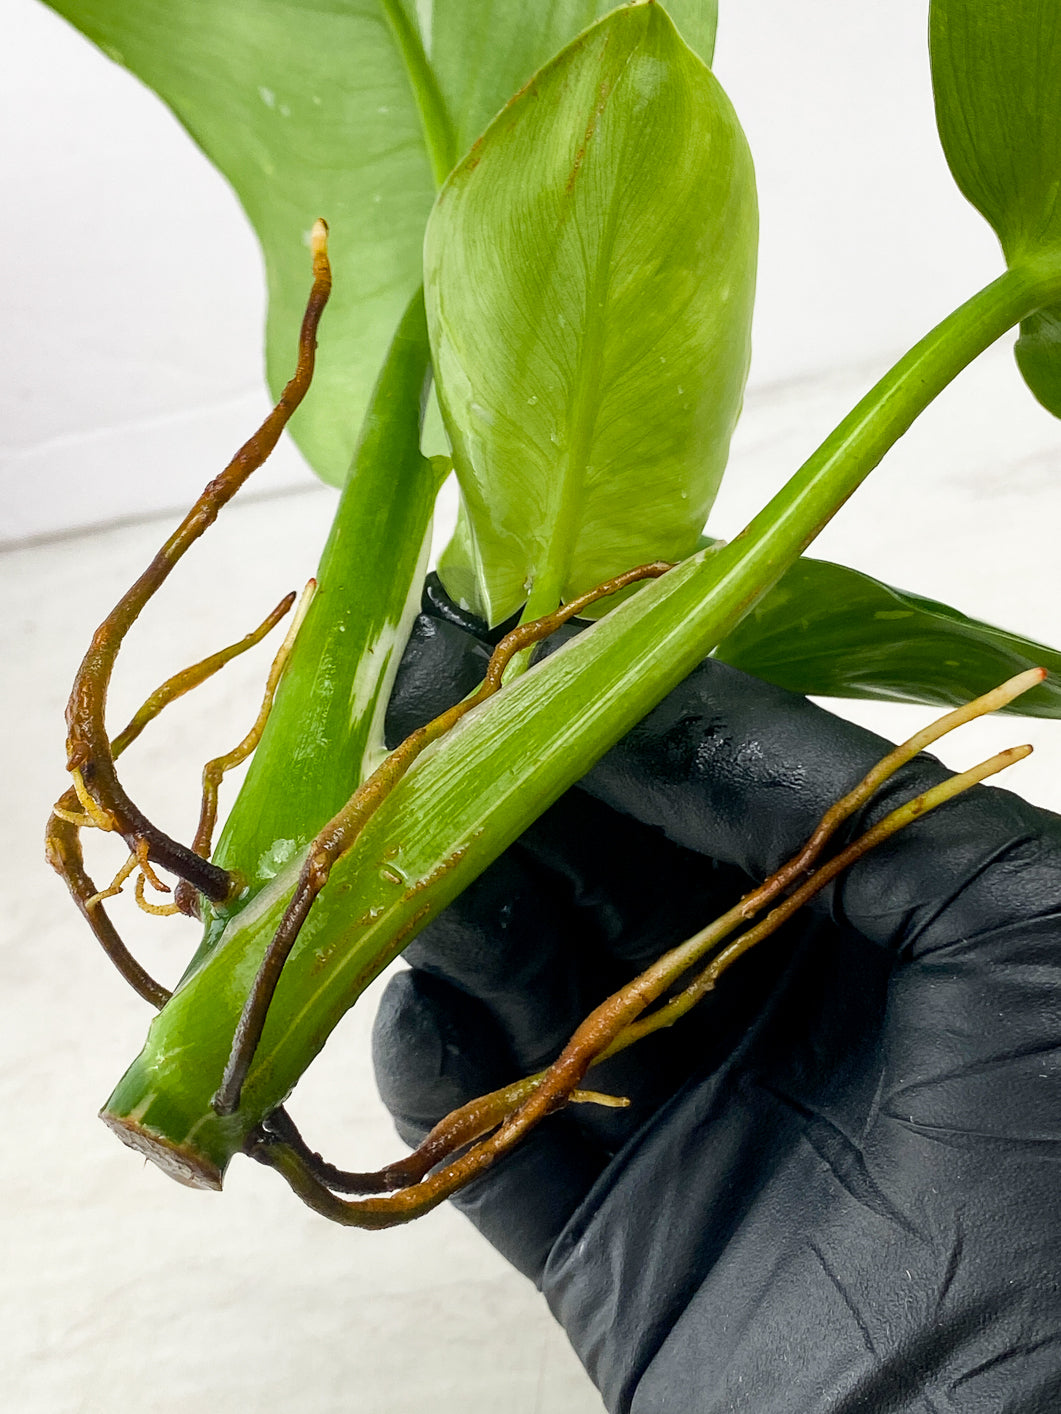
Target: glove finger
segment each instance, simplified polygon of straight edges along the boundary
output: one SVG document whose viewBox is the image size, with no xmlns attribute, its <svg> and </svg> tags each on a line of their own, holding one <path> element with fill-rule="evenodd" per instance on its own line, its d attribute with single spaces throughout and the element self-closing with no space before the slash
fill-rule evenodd
<svg viewBox="0 0 1061 1414">
<path fill-rule="evenodd" d="M 890 744 L 802 699 L 708 658 L 589 772 L 580 787 L 616 810 L 662 831 L 671 841 L 708 858 L 732 864 L 753 879 L 763 879 L 799 848 L 828 808 L 884 755 Z M 1033 917 L 1060 906 L 1056 881 L 1061 842 L 1057 819 L 997 790 L 980 789 L 913 826 L 843 878 L 823 900 L 835 915 L 880 944 L 914 953 L 942 944 L 974 923 L 977 932 L 1012 916 Z M 409 728 L 448 705 L 478 681 L 497 631 L 455 608 L 432 581 L 399 677 L 388 722 L 390 731 Z M 924 756 L 896 775 L 865 814 L 844 832 L 849 839 L 896 804 L 946 777 L 945 769 Z M 1025 852 L 1031 838 L 1044 838 L 1048 847 L 1016 886 L 999 889 L 994 866 L 1004 855 Z M 545 657 L 585 625 L 568 625 L 539 648 Z M 990 868 L 990 886 L 970 892 L 967 885 Z M 921 934 L 944 913 L 951 914 L 929 936 Z"/>
<path fill-rule="evenodd" d="M 765 878 L 801 846 L 831 804 L 862 777 L 892 747 L 886 740 L 836 717 L 803 698 L 749 676 L 716 660 L 706 659 L 582 778 L 580 788 L 620 812 L 654 827 L 682 847 L 735 866 L 752 879 Z M 567 625 L 539 647 L 539 657 L 549 656 L 584 627 Z"/>
<path fill-rule="evenodd" d="M 668 842 L 661 832 L 622 815 L 579 791 L 571 791 L 521 837 L 519 848 L 545 867 L 568 892 L 565 916 L 579 948 L 587 981 L 580 989 L 586 1011 L 737 900 L 749 884 L 744 874 Z M 593 1069 L 586 1082 L 589 1087 L 630 1100 L 626 1109 L 611 1109 L 590 1105 L 571 1109 L 571 1121 L 599 1143 L 615 1150 L 681 1086 L 693 1068 L 718 1063 L 739 1041 L 763 1009 L 792 956 L 796 931 L 759 947 L 753 967 L 741 969 L 734 982 L 699 1004 L 695 1016 Z M 571 1015 L 566 1031 L 570 1033 L 581 1018 Z"/>
<path fill-rule="evenodd" d="M 496 903 L 482 883 L 465 894 L 408 952 L 429 977 L 455 985 L 488 1014 L 502 1040 L 506 1064 L 497 1064 L 489 1089 L 550 1064 L 591 1007 L 627 978 L 609 973 L 609 959 L 582 955 L 578 961 L 585 979 L 576 976 L 571 956 L 553 956 L 553 973 L 537 974 L 542 953 L 533 951 L 518 926 L 503 932 L 498 928 Z M 790 965 L 799 935 L 793 928 L 758 948 L 754 966 L 741 969 L 719 992 L 701 1003 L 691 1018 L 642 1042 L 589 1073 L 585 1087 L 627 1100 L 623 1109 L 579 1104 L 568 1111 L 569 1122 L 595 1144 L 613 1153 L 683 1084 L 693 1069 L 716 1066 L 738 1045 L 767 1010 L 778 980 Z M 484 916 L 468 918 L 478 905 L 484 907 Z M 429 1125 L 434 1113 L 427 1113 L 421 1119 Z M 511 900 L 512 889 L 504 888 L 505 900 Z"/>
<path fill-rule="evenodd" d="M 441 979 L 478 1000 L 506 1037 L 510 1067 L 501 1084 L 549 1064 L 598 996 L 592 982 L 596 960 L 591 940 L 569 908 L 565 893 L 549 872 L 516 847 L 495 862 L 413 940 L 404 953 L 412 967 Z M 609 988 L 598 980 L 601 997 Z"/>
<path fill-rule="evenodd" d="M 497 1064 L 488 1089 L 544 1068 L 554 1060 L 584 1017 L 637 969 L 627 964 L 621 968 L 595 944 L 591 915 L 581 918 L 555 880 L 518 849 L 510 851 L 474 883 L 407 948 L 405 956 L 417 973 L 457 989 L 491 1020 L 503 1048 L 504 1064 Z M 572 1121 L 586 1137 L 613 1150 L 682 1082 L 688 1070 L 688 1031 L 678 1028 L 638 1047 L 636 1056 L 625 1056 L 592 1073 L 588 1086 L 624 1097 L 631 1103 L 621 1110 L 583 1104 L 571 1111 Z"/>
<path fill-rule="evenodd" d="M 695 1010 L 672 1027 L 655 1033 L 588 1071 L 584 1087 L 628 1100 L 625 1108 L 607 1108 L 590 1104 L 571 1106 L 568 1119 L 585 1135 L 614 1155 L 695 1076 L 708 1075 L 747 1045 L 772 1012 L 774 997 L 781 989 L 800 945 L 801 931 L 792 928 L 763 944 L 755 966 L 740 969 L 716 992 L 699 1002 Z"/>
<path fill-rule="evenodd" d="M 602 802 L 660 830 L 680 846 L 734 865 L 754 879 L 764 879 L 797 851 L 832 803 L 859 781 L 892 744 L 800 698 L 708 658 L 588 773 L 579 786 Z M 959 937 L 1061 910 L 1061 819 L 997 788 L 979 787 L 917 822 L 845 873 L 825 896 L 834 919 L 882 945 L 915 957 Z M 952 774 L 924 754 L 899 772 L 842 832 L 841 842 L 854 837 L 894 807 Z"/>
<path fill-rule="evenodd" d="M 879 1098 L 881 1115 L 941 1132 L 989 1132 L 1002 1141 L 1051 1140 L 1061 1131 L 1061 1091 L 1043 1083 L 1057 1054 L 1056 997 L 1061 986 L 1061 820 L 996 787 L 978 787 L 907 828 L 850 869 L 825 891 L 812 910 L 885 950 L 900 966 L 891 983 L 880 1042 L 886 1062 Z M 882 740 L 795 697 L 709 660 L 589 773 L 582 786 L 613 806 L 661 828 L 674 840 L 764 877 L 794 852 L 831 803 L 857 782 L 887 749 Z M 937 761 L 922 756 L 896 775 L 843 834 L 852 838 L 894 807 L 950 775 Z M 865 958 L 829 979 L 835 1009 L 853 1005 L 865 968 Z"/>
<path fill-rule="evenodd" d="M 385 720 L 385 742 L 388 749 L 393 749 L 411 733 L 474 691 L 483 680 L 491 651 L 489 646 L 455 624 L 422 613 L 416 620 L 397 673 Z"/>
<path fill-rule="evenodd" d="M 411 1145 L 418 1144 L 431 1127 L 455 1107 L 512 1079 L 511 1062 L 505 1038 L 486 1008 L 440 979 L 410 970 L 394 976 L 385 991 L 374 1027 L 373 1054 L 378 1087 L 403 1139 Z M 452 1200 L 508 1261 L 537 1283 L 554 1241 L 603 1168 L 609 1156 L 560 1116 L 551 1117 L 537 1132 Z"/>
<path fill-rule="evenodd" d="M 751 883 L 741 871 L 674 844 L 657 828 L 623 814 L 582 791 L 571 790 L 522 834 L 518 847 L 550 873 L 565 896 L 569 911 L 602 956 L 614 961 L 616 974 L 627 979 L 734 903 Z"/>
<path fill-rule="evenodd" d="M 391 750 L 409 734 L 461 700 L 481 684 L 493 648 L 518 620 L 518 615 L 491 630 L 483 620 L 459 608 L 447 597 L 436 574 L 432 572 L 425 580 L 420 613 L 415 620 L 395 678 L 385 722 L 385 742 Z"/>
</svg>

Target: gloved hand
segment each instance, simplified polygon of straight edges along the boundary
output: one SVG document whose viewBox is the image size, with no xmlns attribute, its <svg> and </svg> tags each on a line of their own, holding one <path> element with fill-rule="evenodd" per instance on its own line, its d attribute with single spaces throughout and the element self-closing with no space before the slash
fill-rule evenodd
<svg viewBox="0 0 1061 1414">
<path fill-rule="evenodd" d="M 591 1072 L 592 1088 L 630 1096 L 629 1110 L 570 1106 L 457 1200 L 488 1240 L 540 1286 L 612 1411 L 688 1414 L 1058 1414 L 1061 1393 L 1061 820 L 999 789 L 979 788 L 908 829 L 840 878 L 778 935 L 752 950 L 687 1018 Z M 665 948 L 687 936 L 796 851 L 829 805 L 886 752 L 882 740 L 808 703 L 709 659 L 407 949 L 411 969 L 390 982 L 376 1025 L 378 1085 L 408 1143 L 457 1105 L 547 1063 L 590 1008 Z M 432 584 L 393 697 L 388 734 L 398 738 L 476 685 L 490 647 L 482 624 L 456 610 Z M 841 841 L 946 773 L 926 757 L 903 770 Z"/>
</svg>

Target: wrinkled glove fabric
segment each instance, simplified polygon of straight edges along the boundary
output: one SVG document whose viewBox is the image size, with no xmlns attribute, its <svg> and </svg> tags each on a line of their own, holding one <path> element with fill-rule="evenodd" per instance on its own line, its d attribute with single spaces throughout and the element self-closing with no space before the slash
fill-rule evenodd
<svg viewBox="0 0 1061 1414">
<path fill-rule="evenodd" d="M 842 876 L 776 936 L 753 949 L 686 1019 L 593 1071 L 592 1088 L 630 1097 L 629 1109 L 571 1106 L 456 1201 L 491 1242 L 540 1286 L 611 1411 L 657 1414 L 1061 1414 L 1061 820 L 998 788 L 978 788 L 907 830 Z M 666 948 L 690 934 L 795 853 L 829 806 L 886 752 L 887 743 L 803 700 L 708 659 L 414 942 L 380 1009 L 375 1038 L 378 1084 L 404 1138 L 413 1144 L 452 1107 L 550 1061 L 587 1011 Z M 393 741 L 473 689 L 498 635 L 454 607 L 432 579 L 396 684 L 387 730 Z M 844 840 L 947 773 L 924 756 L 901 772 L 844 835 Z"/>
</svg>

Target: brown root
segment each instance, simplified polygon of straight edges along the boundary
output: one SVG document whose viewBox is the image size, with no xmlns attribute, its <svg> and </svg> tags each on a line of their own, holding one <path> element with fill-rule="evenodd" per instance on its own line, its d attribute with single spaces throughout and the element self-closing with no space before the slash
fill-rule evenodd
<svg viewBox="0 0 1061 1414">
<path fill-rule="evenodd" d="M 313 282 L 301 328 L 295 372 L 269 416 L 218 477 L 211 481 L 183 521 L 96 632 L 74 681 L 67 708 L 67 766 L 74 784 L 54 805 L 45 833 L 46 858 L 65 880 L 72 897 L 108 955 L 135 991 L 159 1008 L 171 995 L 133 959 L 102 908 L 104 900 L 117 894 L 134 867 L 140 868 L 135 893 L 140 906 L 153 913 L 197 912 L 199 894 L 219 903 L 229 897 L 239 883 L 232 874 L 208 862 L 209 843 L 199 850 L 179 844 L 152 824 L 124 792 L 116 772 L 115 761 L 164 707 L 262 639 L 291 608 L 295 596 L 287 595 L 258 628 L 238 642 L 171 677 L 147 699 L 126 727 L 111 741 L 105 727 L 106 700 L 115 661 L 125 635 L 185 552 L 207 529 L 250 474 L 265 461 L 310 385 L 314 369 L 317 329 L 331 290 L 326 223 L 318 221 L 312 233 Z M 130 860 L 106 889 L 99 890 L 86 872 L 78 832 L 87 827 L 121 834 L 130 849 Z M 182 881 L 174 904 L 149 904 L 144 895 L 145 880 L 159 891 L 170 892 L 153 870 L 156 863 Z M 270 675 L 273 690 L 283 664 Z"/>
<path fill-rule="evenodd" d="M 330 1220 L 349 1226 L 376 1228 L 402 1223 L 427 1212 L 481 1174 L 546 1117 L 578 1098 L 594 1099 L 579 1087 L 589 1068 L 652 1032 L 673 1024 L 714 987 L 723 973 L 760 940 L 772 933 L 841 872 L 910 823 L 1029 754 L 1031 746 L 1013 747 L 921 794 L 897 808 L 828 862 L 814 868 L 839 825 L 868 803 L 878 788 L 925 746 L 964 722 L 999 708 L 1043 680 L 1043 670 L 1031 670 L 943 718 L 887 755 L 856 787 L 828 811 L 804 847 L 765 882 L 715 922 L 665 955 L 590 1013 L 549 1069 L 468 1103 L 444 1118 L 409 1156 L 374 1173 L 349 1173 L 328 1164 L 310 1149 L 287 1116 L 271 1116 L 248 1140 L 247 1152 L 257 1160 L 277 1169 L 303 1201 Z M 782 897 L 765 918 L 724 947 L 685 989 L 653 1011 L 646 1010 L 709 953 L 762 909 Z M 350 1192 L 372 1195 L 349 1200 L 338 1195 Z"/>
<path fill-rule="evenodd" d="M 327 883 L 332 868 L 353 845 L 364 826 L 426 747 L 444 736 L 464 715 L 501 689 L 505 669 L 516 654 L 542 640 L 593 603 L 642 580 L 660 577 L 673 567 L 666 562 L 654 562 L 624 572 L 562 606 L 552 614 L 516 627 L 499 642 L 489 661 L 483 683 L 475 693 L 409 735 L 368 778 L 312 842 L 288 907 L 264 956 L 237 1026 L 230 1055 L 213 1104 L 218 1115 L 232 1114 L 238 1107 L 243 1084 L 250 1068 L 282 970 L 315 899 Z"/>
<path fill-rule="evenodd" d="M 253 471 L 265 461 L 310 385 L 314 367 L 317 329 L 332 286 L 327 253 L 327 227 L 318 221 L 313 237 L 313 284 L 300 333 L 296 370 L 271 413 L 220 475 L 214 478 L 147 568 L 96 631 L 73 685 L 67 709 L 67 769 L 73 774 L 83 808 L 98 826 L 121 834 L 133 852 L 144 841 L 149 859 L 187 882 L 215 903 L 225 901 L 233 887 L 232 876 L 159 830 L 127 796 L 117 776 L 114 751 L 105 728 L 106 699 L 116 657 L 126 634 L 186 551 L 205 532 Z"/>
</svg>

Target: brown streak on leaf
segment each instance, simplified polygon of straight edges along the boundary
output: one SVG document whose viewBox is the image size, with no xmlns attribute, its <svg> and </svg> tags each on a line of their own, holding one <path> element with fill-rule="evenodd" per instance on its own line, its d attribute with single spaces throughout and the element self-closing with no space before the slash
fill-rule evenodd
<svg viewBox="0 0 1061 1414">
<path fill-rule="evenodd" d="M 600 85 L 599 100 L 587 123 L 582 144 L 576 152 L 572 168 L 565 186 L 565 191 L 570 194 L 573 189 L 586 155 L 590 143 L 595 135 L 598 125 L 611 93 L 611 87 L 606 79 Z"/>
<path fill-rule="evenodd" d="M 402 896 L 402 901 L 407 902 L 413 898 L 419 893 L 429 888 L 448 871 L 454 867 L 467 852 L 469 846 L 465 844 L 454 851 L 431 871 L 409 887 Z"/>
</svg>

